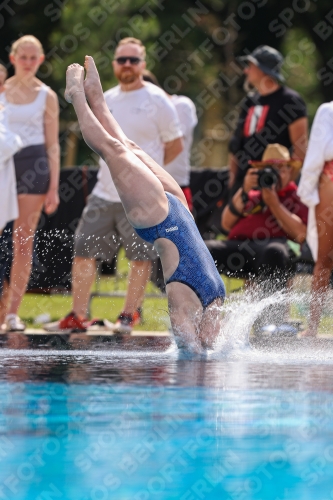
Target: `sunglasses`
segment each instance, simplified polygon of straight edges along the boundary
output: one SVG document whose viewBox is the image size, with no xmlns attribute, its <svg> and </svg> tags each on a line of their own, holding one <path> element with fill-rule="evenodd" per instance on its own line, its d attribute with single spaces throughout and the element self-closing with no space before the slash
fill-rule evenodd
<svg viewBox="0 0 333 500">
<path fill-rule="evenodd" d="M 114 60 L 120 65 L 124 65 L 127 61 L 129 61 L 131 65 L 136 65 L 140 63 L 143 59 L 142 59 L 138 57 L 133 57 L 127 56 L 129 57 L 123 56 L 125 57 L 119 57 Z"/>
</svg>

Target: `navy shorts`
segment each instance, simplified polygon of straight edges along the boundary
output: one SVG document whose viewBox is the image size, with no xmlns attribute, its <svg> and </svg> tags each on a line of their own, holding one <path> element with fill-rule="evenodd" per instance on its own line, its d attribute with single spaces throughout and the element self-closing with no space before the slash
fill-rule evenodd
<svg viewBox="0 0 333 500">
<path fill-rule="evenodd" d="M 50 181 L 50 172 L 45 144 L 40 145 L 34 145 L 24 148 L 16 154 L 14 155 L 14 159 L 17 187 L 17 194 L 46 194 L 48 190 Z"/>
</svg>

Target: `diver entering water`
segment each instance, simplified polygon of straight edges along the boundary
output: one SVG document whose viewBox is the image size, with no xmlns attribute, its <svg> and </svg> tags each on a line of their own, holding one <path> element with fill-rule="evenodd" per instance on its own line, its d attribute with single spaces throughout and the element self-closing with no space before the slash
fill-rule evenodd
<svg viewBox="0 0 333 500">
<path fill-rule="evenodd" d="M 108 166 L 126 213 L 128 220 L 140 236 L 147 241 L 153 242 L 160 256 L 162 264 L 172 328 L 177 344 L 194 353 L 200 353 L 206 348 L 212 348 L 220 330 L 220 310 L 225 294 L 224 284 L 190 214 L 184 194 L 174 179 L 148 155 L 126 137 L 106 105 L 98 73 L 93 59 L 87 55 L 85 61 L 86 77 L 84 81 L 84 68 L 77 63 L 68 67 L 66 76 L 67 82 L 65 96 L 68 101 L 73 103 L 84 139 L 91 148 L 102 157 Z"/>
</svg>

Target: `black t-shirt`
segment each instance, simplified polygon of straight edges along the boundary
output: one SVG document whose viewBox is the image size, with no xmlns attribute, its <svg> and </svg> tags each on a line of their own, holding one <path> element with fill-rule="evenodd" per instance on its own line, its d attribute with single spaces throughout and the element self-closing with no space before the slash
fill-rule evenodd
<svg viewBox="0 0 333 500">
<path fill-rule="evenodd" d="M 240 114 L 235 132 L 230 142 L 229 147 L 230 152 L 237 158 L 238 168 L 237 179 L 239 180 L 244 178 L 246 172 L 249 167 L 248 160 L 261 160 L 264 150 L 268 144 L 278 143 L 286 147 L 290 150 L 292 146 L 289 135 L 288 126 L 299 118 L 307 116 L 307 112 L 305 103 L 298 93 L 285 86 L 281 86 L 278 90 L 268 95 L 262 96 L 256 92 L 250 94 L 242 101 Z"/>
</svg>

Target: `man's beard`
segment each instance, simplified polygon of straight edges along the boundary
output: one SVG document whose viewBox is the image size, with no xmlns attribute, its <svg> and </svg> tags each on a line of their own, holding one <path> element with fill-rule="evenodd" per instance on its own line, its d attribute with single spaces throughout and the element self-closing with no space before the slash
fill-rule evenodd
<svg viewBox="0 0 333 500">
<path fill-rule="evenodd" d="M 128 84 L 134 82 L 137 78 L 137 77 L 133 72 L 129 72 L 123 73 L 121 70 L 118 75 L 116 75 L 118 79 L 121 83 Z"/>
</svg>

